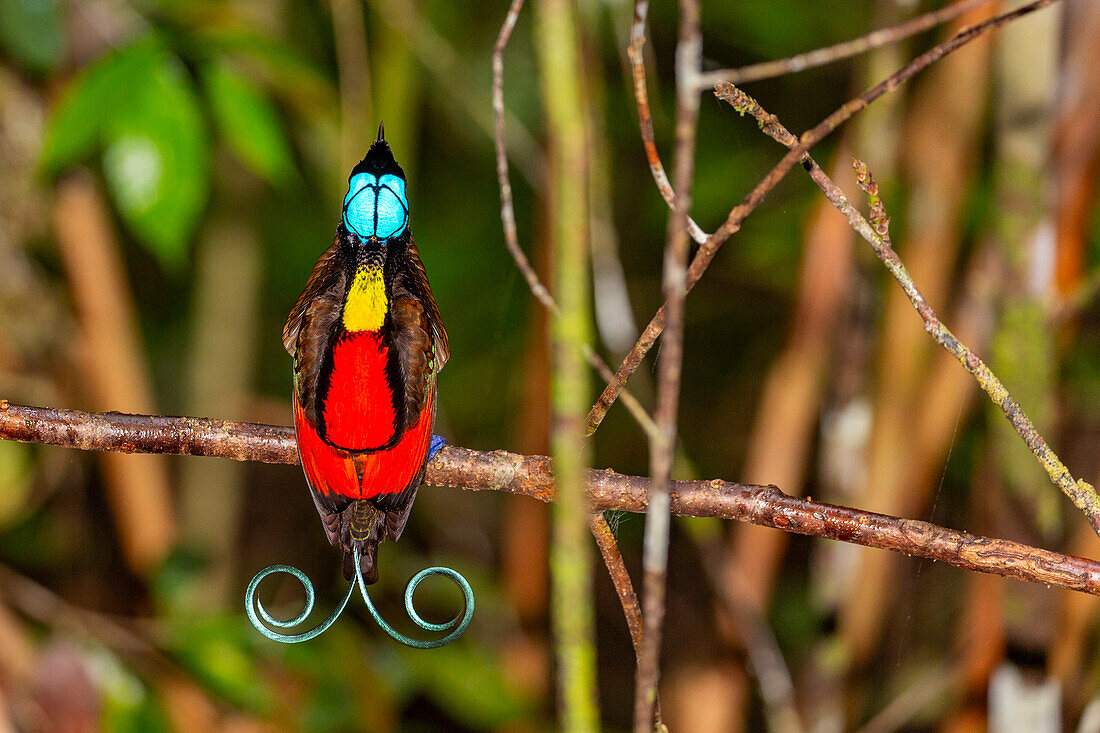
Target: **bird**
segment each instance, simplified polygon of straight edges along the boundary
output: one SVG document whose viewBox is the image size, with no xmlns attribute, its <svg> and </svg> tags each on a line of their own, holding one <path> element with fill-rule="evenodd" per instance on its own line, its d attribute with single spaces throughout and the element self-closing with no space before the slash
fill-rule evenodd
<svg viewBox="0 0 1100 733">
<path fill-rule="evenodd" d="M 370 585 L 378 580 L 377 549 L 381 540 L 397 541 L 405 528 L 428 461 L 444 440 L 432 437 L 437 403 L 437 376 L 449 358 L 449 340 L 410 229 L 405 173 L 395 159 L 380 124 L 377 138 L 349 176 L 342 214 L 332 245 L 317 259 L 306 286 L 290 312 L 283 331 L 283 344 L 293 359 L 293 404 L 296 441 L 304 473 L 329 543 L 342 549 L 344 578 L 354 580 L 355 552 L 359 555 L 363 580 Z"/>
</svg>

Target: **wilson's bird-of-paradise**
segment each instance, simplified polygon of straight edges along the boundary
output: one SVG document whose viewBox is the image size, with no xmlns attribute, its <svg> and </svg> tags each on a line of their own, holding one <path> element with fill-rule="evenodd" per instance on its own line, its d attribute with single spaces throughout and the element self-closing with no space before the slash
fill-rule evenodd
<svg viewBox="0 0 1100 733">
<path fill-rule="evenodd" d="M 294 421 L 300 457 L 309 486 L 329 542 L 344 549 L 344 576 L 352 580 L 357 553 L 366 584 L 377 581 L 377 546 L 382 539 L 397 540 L 404 529 L 429 457 L 436 407 L 436 377 L 448 359 L 448 338 L 410 231 L 405 173 L 395 160 L 380 128 L 378 138 L 352 172 L 334 242 L 316 263 L 303 293 L 292 308 L 283 332 L 283 342 L 294 361 Z"/>
</svg>

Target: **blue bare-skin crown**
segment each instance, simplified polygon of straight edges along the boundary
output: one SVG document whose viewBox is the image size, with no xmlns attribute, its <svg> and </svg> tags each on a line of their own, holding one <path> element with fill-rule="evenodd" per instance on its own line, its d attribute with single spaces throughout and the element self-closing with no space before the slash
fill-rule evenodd
<svg viewBox="0 0 1100 733">
<path fill-rule="evenodd" d="M 408 226 L 409 211 L 405 181 L 397 175 L 385 174 L 378 178 L 373 174 L 364 172 L 354 175 L 349 182 L 349 188 L 344 201 L 344 225 L 363 240 L 373 237 L 387 239 L 401 235 Z"/>
</svg>

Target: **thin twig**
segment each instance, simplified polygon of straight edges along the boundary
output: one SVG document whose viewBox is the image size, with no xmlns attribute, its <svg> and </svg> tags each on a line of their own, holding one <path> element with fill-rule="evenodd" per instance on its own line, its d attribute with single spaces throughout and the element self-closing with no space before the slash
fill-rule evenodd
<svg viewBox="0 0 1100 733">
<path fill-rule="evenodd" d="M 795 498 L 774 487 L 713 480 L 672 482 L 671 510 L 674 515 L 732 519 L 806 535 L 827 538 L 946 562 L 963 569 L 1067 588 L 1100 596 L 1100 562 L 1046 550 L 1007 540 L 982 537 L 928 523 Z M 0 399 L 0 439 L 92 450 L 222 457 L 245 461 L 286 464 L 298 464 L 293 428 L 201 418 L 99 413 L 15 405 Z M 428 465 L 426 484 L 476 490 L 492 490 L 528 496 L 547 502 L 554 500 L 555 489 L 550 459 L 545 456 L 523 456 L 502 451 L 484 452 L 448 445 Z M 617 510 L 644 513 L 648 478 L 620 474 L 609 469 L 588 471 L 586 488 L 593 511 Z"/>
<path fill-rule="evenodd" d="M 866 219 L 813 159 L 806 153 L 802 161 L 814 181 L 838 210 L 846 216 L 854 230 L 870 243 L 876 254 L 895 278 L 922 319 L 926 331 L 962 364 L 1005 415 L 1056 485 L 1084 512 L 1091 526 L 1100 535 L 1100 500 L 1092 486 L 1083 480 L 1076 480 L 1039 433 L 1018 403 L 1014 400 L 1000 381 L 975 353 L 959 341 L 938 318 L 915 284 L 891 244 L 888 228 L 889 218 L 878 195 L 877 186 L 863 161 L 853 161 L 860 187 L 867 193 L 871 204 L 871 220 Z M 716 87 L 715 94 L 742 114 L 749 114 L 756 119 L 762 131 L 789 148 L 798 148 L 794 136 L 772 115 L 763 110 L 757 102 L 732 84 L 722 83 Z"/>
<path fill-rule="evenodd" d="M 475 77 L 469 69 L 463 68 L 463 61 L 453 46 L 427 21 L 410 0 L 395 2 L 384 0 L 372 0 L 370 4 L 383 20 L 401 32 L 413 53 L 424 67 L 446 89 L 439 96 L 442 100 L 464 111 L 485 134 L 492 135 L 494 127 L 492 119 L 487 115 L 483 92 L 467 80 Z M 512 127 L 512 137 L 506 141 L 513 161 L 523 177 L 534 187 L 539 187 L 545 163 L 544 157 L 534 136 L 514 113 L 506 112 Z"/>
<path fill-rule="evenodd" d="M 636 656 L 640 650 L 643 625 L 641 610 L 638 599 L 613 533 L 602 512 L 591 514 L 589 525 L 620 600 Z"/>
<path fill-rule="evenodd" d="M 859 184 L 868 196 L 871 207 L 870 223 L 874 236 L 869 240 L 875 253 L 898 282 L 923 321 L 925 331 L 959 361 L 1002 412 L 1042 466 L 1052 481 L 1085 515 L 1094 530 L 1100 536 L 1100 498 L 1092 485 L 1082 479 L 1076 479 L 1046 442 L 1022 408 L 988 367 L 973 351 L 959 341 L 935 314 L 931 306 L 923 297 L 892 246 L 888 228 L 889 219 L 878 193 L 878 187 L 864 161 L 852 160 Z"/>
<path fill-rule="evenodd" d="M 591 515 L 589 525 L 609 574 L 621 603 L 636 657 L 640 654 L 643 629 L 642 611 L 629 574 L 626 568 L 615 537 L 603 513 L 597 512 Z M 663 726 L 658 695 L 654 703 L 654 720 L 657 727 Z"/>
<path fill-rule="evenodd" d="M 883 95 L 897 89 L 900 85 L 925 68 L 969 42 L 1018 18 L 1052 4 L 1059 0 L 1035 0 L 1014 10 L 967 27 L 915 59 L 898 71 L 840 107 L 817 125 L 802 135 L 798 144 L 786 154 L 754 188 L 743 201 L 732 209 L 724 223 L 700 247 L 688 269 L 686 287 L 689 292 L 701 277 L 723 243 L 740 229 L 742 222 L 808 151 L 853 115 Z M 589 413 L 586 428 L 591 432 L 596 429 L 617 397 L 618 393 L 636 370 L 665 327 L 666 306 L 662 305 L 619 367 L 614 376 Z"/>
<path fill-rule="evenodd" d="M 674 207 L 676 196 L 669 181 L 656 146 L 655 136 L 649 102 L 644 55 L 648 9 L 648 0 L 636 0 L 634 10 L 630 39 L 627 52 L 631 67 L 641 135 L 651 173 L 658 189 L 670 209 Z M 709 235 L 689 216 L 688 227 L 692 238 L 698 243 L 703 243 Z"/>
<path fill-rule="evenodd" d="M 676 198 L 668 226 L 664 263 L 663 289 L 667 306 L 668 326 L 658 367 L 657 403 L 655 415 L 658 430 L 650 439 L 650 485 L 643 546 L 645 632 L 639 654 L 634 703 L 634 733 L 645 733 L 653 730 L 653 712 L 658 688 L 660 648 L 666 606 L 667 574 L 670 527 L 670 480 L 677 433 L 677 420 L 682 377 L 684 309 L 686 295 L 685 282 L 689 249 L 688 221 L 691 198 L 700 96 L 697 91 L 697 78 L 700 70 L 702 51 L 698 0 L 680 0 L 680 29 L 676 55 L 677 100 L 674 182 Z"/>
<path fill-rule="evenodd" d="M 513 0 L 500 30 L 492 55 L 493 82 L 492 89 L 492 101 L 494 117 L 494 135 L 498 181 L 501 197 L 501 215 L 506 246 L 536 299 L 556 318 L 560 318 L 561 311 L 553 296 L 541 281 L 519 243 L 514 210 L 514 201 L 506 145 L 506 124 L 503 85 L 504 62 L 503 54 L 524 4 L 524 0 Z M 648 436 L 656 433 L 656 425 L 643 406 L 630 394 L 622 392 L 623 403 Z M 589 343 L 581 342 L 579 346 L 586 361 L 600 376 L 605 382 L 610 382 L 615 374 Z"/>
<path fill-rule="evenodd" d="M 722 82 L 742 84 L 797 72 L 833 63 L 887 45 L 895 43 L 927 30 L 996 0 L 960 0 L 952 4 L 909 20 L 892 27 L 873 31 L 859 38 L 789 57 L 745 66 L 739 68 L 715 70 L 703 73 L 700 78 L 700 89 L 706 89 Z"/>
<path fill-rule="evenodd" d="M 718 553 L 714 552 L 711 557 L 704 557 L 703 566 L 712 587 L 723 608 L 730 617 L 742 642 L 753 674 L 758 684 L 770 730 L 774 733 L 801 733 L 805 730 L 797 709 L 793 679 L 773 631 L 763 613 L 757 606 L 723 580 Z"/>
</svg>

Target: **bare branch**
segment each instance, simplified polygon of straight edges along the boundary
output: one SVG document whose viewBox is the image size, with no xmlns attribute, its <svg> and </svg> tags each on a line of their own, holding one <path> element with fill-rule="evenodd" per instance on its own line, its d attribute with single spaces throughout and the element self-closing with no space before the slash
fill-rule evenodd
<svg viewBox="0 0 1100 733">
<path fill-rule="evenodd" d="M 609 574 L 620 600 L 636 657 L 640 654 L 643 629 L 642 611 L 630 577 L 613 533 L 602 512 L 596 512 L 591 515 L 589 525 Z M 654 720 L 657 727 L 662 725 L 659 696 L 654 700 Z"/>
<path fill-rule="evenodd" d="M 670 507 L 674 515 L 733 519 L 792 532 L 889 550 L 945 562 L 964 569 L 1073 589 L 1100 596 L 1100 562 L 1037 548 L 1008 540 L 982 537 L 918 521 L 790 497 L 774 487 L 715 481 L 673 481 Z M 0 400 L 0 439 L 92 450 L 207 456 L 285 464 L 298 464 L 293 428 L 201 418 L 97 413 L 16 405 Z M 523 456 L 502 451 L 484 452 L 451 446 L 444 448 L 429 465 L 425 483 L 471 490 L 497 490 L 552 502 L 555 490 L 548 456 Z M 645 511 L 648 479 L 607 470 L 589 470 L 586 487 L 593 510 Z"/>
<path fill-rule="evenodd" d="M 871 208 L 870 223 L 873 235 L 869 240 L 875 253 L 898 282 L 921 318 L 926 332 L 957 359 L 1001 410 L 1047 473 L 1054 484 L 1060 488 L 1085 515 L 1095 532 L 1100 535 L 1100 499 L 1092 485 L 1082 479 L 1076 480 L 1037 430 L 1022 408 L 983 361 L 968 347 L 960 342 L 940 320 L 918 289 L 892 246 L 888 229 L 889 219 L 878 193 L 878 187 L 864 162 L 854 159 L 853 166 L 857 172 L 860 187 L 867 193 Z"/>
<path fill-rule="evenodd" d="M 626 622 L 636 654 L 640 651 L 642 632 L 642 616 L 638 599 L 613 533 L 602 513 L 592 513 L 590 520 L 590 529 L 596 541 L 623 608 Z"/>
<path fill-rule="evenodd" d="M 898 282 L 921 318 L 925 329 L 933 339 L 956 358 L 1003 413 L 1046 471 L 1055 485 L 1060 488 L 1085 515 L 1093 529 L 1100 535 L 1100 498 L 1093 487 L 1083 480 L 1076 480 L 1039 433 L 1034 425 L 997 377 L 971 349 L 959 341 L 938 318 L 929 303 L 925 300 L 892 246 L 888 228 L 889 220 L 872 176 L 862 161 L 853 161 L 861 188 L 867 193 L 871 208 L 871 222 L 850 203 L 847 197 L 807 153 L 802 162 L 811 177 L 838 211 L 845 215 L 854 230 L 870 243 L 875 253 Z M 797 147 L 796 139 L 774 116 L 766 112 L 753 98 L 730 83 L 720 83 L 714 93 L 742 114 L 748 114 L 755 118 L 763 132 L 790 149 Z"/>
<path fill-rule="evenodd" d="M 889 77 L 843 105 L 802 136 L 799 141 L 754 188 L 742 202 L 732 209 L 724 223 L 701 245 L 688 269 L 686 287 L 689 292 L 705 271 L 723 243 L 740 228 L 743 221 L 809 150 L 852 116 L 883 95 L 896 90 L 903 83 L 930 65 L 980 36 L 1025 15 L 1052 4 L 1059 0 L 1035 0 L 1014 10 L 964 28 L 947 40 L 926 52 Z M 586 429 L 594 432 L 626 383 L 636 370 L 665 327 L 666 306 L 662 305 L 618 368 L 614 376 L 589 413 Z"/>
<path fill-rule="evenodd" d="M 644 54 L 648 8 L 648 0 L 636 0 L 634 10 L 630 41 L 627 51 L 632 71 L 636 103 L 639 116 L 640 131 L 649 166 L 657 188 L 670 208 L 674 208 L 676 196 L 669 181 L 656 146 L 655 136 L 649 103 Z M 689 216 L 688 221 L 688 229 L 693 239 L 698 243 L 703 243 L 709 235 Z"/>
<path fill-rule="evenodd" d="M 827 65 L 883 46 L 898 42 L 994 1 L 990 0 L 961 0 L 952 4 L 909 20 L 892 27 L 873 31 L 859 38 L 782 59 L 759 63 L 733 69 L 716 70 L 703 73 L 700 78 L 700 88 L 705 89 L 722 82 L 741 84 L 765 79 Z"/>
</svg>

